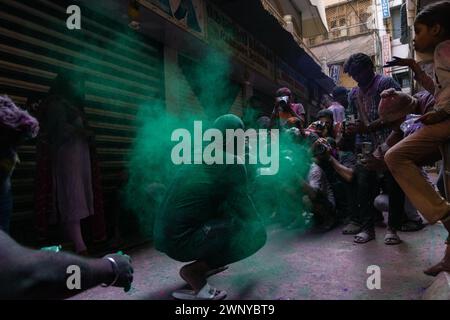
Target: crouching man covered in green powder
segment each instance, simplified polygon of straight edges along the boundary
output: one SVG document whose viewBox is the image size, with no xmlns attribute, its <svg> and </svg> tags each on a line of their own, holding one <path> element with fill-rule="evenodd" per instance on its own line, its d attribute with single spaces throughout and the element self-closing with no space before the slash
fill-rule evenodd
<svg viewBox="0 0 450 320">
<path fill-rule="evenodd" d="M 192 288 L 192 290 L 180 290 L 173 293 L 174 298 L 186 300 L 218 300 L 226 297 L 226 292 L 215 288 L 208 284 L 207 278 L 212 275 L 225 270 L 227 265 L 241 260 L 257 252 L 266 243 L 266 232 L 262 222 L 248 194 L 246 168 L 242 161 L 235 155 L 235 164 L 184 164 L 178 170 L 167 192 L 164 200 L 156 218 L 154 237 L 156 248 L 164 252 L 170 257 L 181 262 L 192 262 L 181 268 L 180 275 Z M 218 118 L 214 123 L 214 128 L 218 129 L 225 135 L 225 129 L 245 129 L 242 121 L 234 115 L 225 115 Z M 227 143 L 224 143 L 222 153 L 226 157 Z"/>
</svg>

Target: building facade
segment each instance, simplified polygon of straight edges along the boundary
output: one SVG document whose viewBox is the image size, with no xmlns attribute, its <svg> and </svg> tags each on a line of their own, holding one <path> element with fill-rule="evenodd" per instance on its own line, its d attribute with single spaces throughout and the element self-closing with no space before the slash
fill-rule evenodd
<svg viewBox="0 0 450 320">
<path fill-rule="evenodd" d="M 353 53 L 361 52 L 371 56 L 376 67 L 376 71 L 392 77 L 399 83 L 404 91 L 408 93 L 412 93 L 412 76 L 410 70 L 404 67 L 383 68 L 384 64 L 394 56 L 403 57 L 412 57 L 412 33 L 411 28 L 415 10 L 413 2 L 402 0 L 354 0 L 350 1 L 330 0 L 326 2 L 326 15 L 329 32 L 318 36 L 307 39 L 312 52 L 321 60 L 325 72 L 329 74 L 337 84 L 350 88 L 357 84 L 347 75 L 342 70 L 343 63 Z"/>
<path fill-rule="evenodd" d="M 356 52 L 362 52 L 372 57 L 375 62 L 377 58 L 377 48 L 379 45 L 378 36 L 374 27 L 376 20 L 372 0 L 365 0 L 343 1 L 329 0 L 325 2 L 326 6 L 325 10 L 328 27 L 328 32 L 305 40 L 309 45 L 311 50 L 321 61 L 324 71 L 327 72 L 336 84 L 350 88 L 356 85 L 354 81 L 346 74 L 343 71 L 343 65 L 350 55 Z"/>
<path fill-rule="evenodd" d="M 326 30 L 316 5 L 308 1 L 240 1 L 200 0 L 178 1 L 165 0 L 95 1 L 81 0 L 77 1 L 21 0 L 0 0 L 0 94 L 8 94 L 20 107 L 29 108 L 30 102 L 44 99 L 54 79 L 62 69 L 86 74 L 86 115 L 95 133 L 101 170 L 106 213 L 114 206 L 113 200 L 119 188 L 121 176 L 127 169 L 129 156 L 138 126 L 137 115 L 142 108 L 149 107 L 180 116 L 186 115 L 209 119 L 226 111 L 242 116 L 247 98 L 257 95 L 262 102 L 261 114 L 269 114 L 273 110 L 273 94 L 279 86 L 289 86 L 310 115 L 317 108 L 320 95 L 331 90 L 335 83 L 323 73 L 318 61 L 303 42 L 303 37 Z M 35 140 L 18 149 L 21 162 L 13 176 L 14 206 L 13 222 L 26 232 L 32 228 L 35 202 L 36 152 Z M 227 63 L 218 78 L 222 83 L 212 80 L 200 87 L 193 79 L 192 73 L 199 69 L 208 74 L 218 73 L 217 64 L 209 53 L 225 56 Z M 67 7 L 74 4 L 81 8 L 81 30 L 67 30 Z M 213 104 L 216 97 L 207 96 L 209 88 L 223 84 L 227 88 L 226 99 L 221 99 L 221 108 Z"/>
</svg>

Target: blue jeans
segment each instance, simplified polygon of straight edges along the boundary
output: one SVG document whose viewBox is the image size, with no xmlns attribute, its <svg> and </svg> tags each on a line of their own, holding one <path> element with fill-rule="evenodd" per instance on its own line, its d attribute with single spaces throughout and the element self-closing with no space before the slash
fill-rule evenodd
<svg viewBox="0 0 450 320">
<path fill-rule="evenodd" d="M 7 179 L 1 182 L 0 189 L 0 229 L 9 234 L 9 228 L 11 213 L 12 215 L 13 202 L 10 178 L 8 177 Z"/>
</svg>

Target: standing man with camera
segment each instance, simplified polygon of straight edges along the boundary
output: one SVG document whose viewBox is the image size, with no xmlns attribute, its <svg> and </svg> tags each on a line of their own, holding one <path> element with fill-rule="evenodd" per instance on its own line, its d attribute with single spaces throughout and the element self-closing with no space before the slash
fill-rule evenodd
<svg viewBox="0 0 450 320">
<path fill-rule="evenodd" d="M 358 115 L 358 119 L 356 131 L 356 153 L 362 152 L 360 164 L 356 166 L 355 176 L 358 193 L 357 198 L 360 221 L 352 221 L 343 230 L 343 234 L 355 234 L 354 243 L 365 243 L 375 238 L 375 220 L 378 213 L 373 204 L 375 198 L 379 193 L 378 176 L 375 167 L 377 162 L 371 154 L 378 146 L 382 146 L 391 132 L 379 119 L 378 106 L 381 100 L 381 92 L 391 88 L 399 92 L 401 88 L 393 78 L 374 73 L 374 65 L 370 57 L 362 53 L 357 53 L 350 56 L 344 65 L 344 72 L 349 74 L 359 85 L 353 88 L 349 96 L 349 112 Z M 393 201 L 390 201 L 390 214 L 403 214 L 404 195 L 394 180 L 388 174 L 390 188 L 388 192 Z M 389 226 L 384 240 L 386 244 L 398 244 L 400 241 L 393 226 Z M 361 150 L 364 145 L 365 149 Z"/>
<path fill-rule="evenodd" d="M 295 118 L 299 126 L 303 128 L 305 123 L 305 109 L 301 103 L 293 103 L 293 96 L 291 90 L 285 87 L 284 87 L 277 90 L 275 98 L 275 106 L 271 116 L 270 128 L 278 127 L 279 128 L 283 128 L 289 120 L 291 123 Z"/>
</svg>

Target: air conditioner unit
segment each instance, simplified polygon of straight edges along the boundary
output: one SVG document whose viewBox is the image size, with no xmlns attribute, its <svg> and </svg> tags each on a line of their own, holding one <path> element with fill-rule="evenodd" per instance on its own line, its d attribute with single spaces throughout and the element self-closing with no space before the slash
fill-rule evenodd
<svg viewBox="0 0 450 320">
<path fill-rule="evenodd" d="M 340 37 L 346 37 L 348 34 L 348 30 L 346 27 L 345 29 L 341 29 L 340 32 Z"/>
</svg>

